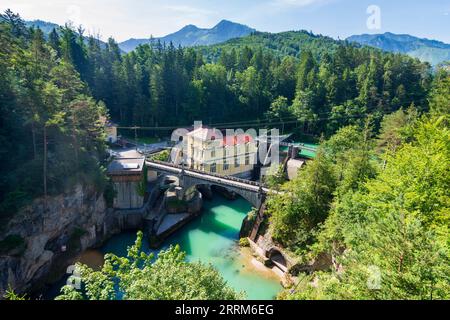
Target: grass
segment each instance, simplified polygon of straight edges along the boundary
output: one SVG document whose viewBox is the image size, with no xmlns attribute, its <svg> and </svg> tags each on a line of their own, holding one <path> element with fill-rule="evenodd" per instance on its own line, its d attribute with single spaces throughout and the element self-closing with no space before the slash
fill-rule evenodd
<svg viewBox="0 0 450 320">
<path fill-rule="evenodd" d="M 163 150 L 163 151 L 153 154 L 148 158 L 153 161 L 159 161 L 166 162 L 169 160 L 170 152 L 169 150 Z"/>
<path fill-rule="evenodd" d="M 139 143 L 147 144 L 151 144 L 160 142 L 161 138 L 154 136 L 140 136 L 138 131 L 138 135 L 137 139 Z M 119 133 L 121 135 L 125 138 L 126 138 L 133 141 L 135 140 L 135 135 L 134 130 L 125 129 L 121 129 Z"/>
<path fill-rule="evenodd" d="M 139 143 L 148 144 L 152 144 L 157 143 L 161 140 L 159 138 L 153 137 L 143 137 L 139 138 L 138 136 L 138 141 Z"/>
</svg>

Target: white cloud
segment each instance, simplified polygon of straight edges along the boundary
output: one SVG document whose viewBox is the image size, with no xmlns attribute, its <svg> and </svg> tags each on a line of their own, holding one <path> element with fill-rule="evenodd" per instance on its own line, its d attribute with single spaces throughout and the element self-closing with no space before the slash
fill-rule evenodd
<svg viewBox="0 0 450 320">
<path fill-rule="evenodd" d="M 173 5 L 169 6 L 165 6 L 165 9 L 179 13 L 185 14 L 204 15 L 215 14 L 216 12 L 214 11 L 198 8 L 193 7 L 184 5 Z"/>
<path fill-rule="evenodd" d="M 276 5 L 287 6 L 304 7 L 324 2 L 324 0 L 274 0 L 274 4 Z"/>
</svg>

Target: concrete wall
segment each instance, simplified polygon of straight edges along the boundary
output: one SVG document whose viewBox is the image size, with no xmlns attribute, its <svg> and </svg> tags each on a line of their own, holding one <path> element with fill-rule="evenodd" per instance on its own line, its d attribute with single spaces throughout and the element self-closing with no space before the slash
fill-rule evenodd
<svg viewBox="0 0 450 320">
<path fill-rule="evenodd" d="M 150 182 L 154 182 L 158 179 L 158 175 L 156 171 L 148 170 L 147 175 L 147 181 Z"/>
<path fill-rule="evenodd" d="M 142 196 L 138 195 L 137 191 L 137 187 L 140 182 L 130 181 L 126 181 L 122 182 L 114 182 L 114 187 L 117 193 L 117 194 L 114 200 L 114 209 L 135 209 L 143 207 L 143 200 L 144 200 Z"/>
<path fill-rule="evenodd" d="M 106 134 L 107 136 L 106 141 L 110 142 L 111 143 L 116 143 L 117 141 L 117 127 L 113 126 L 109 126 L 105 128 Z"/>
</svg>

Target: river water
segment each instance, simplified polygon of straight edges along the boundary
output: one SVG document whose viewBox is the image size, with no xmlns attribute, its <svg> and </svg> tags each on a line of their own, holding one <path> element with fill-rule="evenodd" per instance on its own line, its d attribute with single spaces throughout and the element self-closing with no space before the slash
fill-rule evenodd
<svg viewBox="0 0 450 320">
<path fill-rule="evenodd" d="M 243 220 L 251 208 L 250 204 L 242 198 L 232 201 L 226 199 L 219 195 L 214 195 L 213 200 L 204 200 L 204 207 L 202 215 L 189 223 L 166 240 L 161 249 L 165 249 L 172 245 L 179 244 L 182 250 L 186 252 L 188 261 L 199 261 L 212 264 L 220 273 L 231 287 L 238 291 L 244 291 L 248 299 L 273 299 L 282 288 L 279 277 L 270 269 L 264 267 L 254 259 L 249 248 L 240 248 L 237 243 L 240 229 Z M 112 238 L 99 250 L 89 250 L 82 254 L 78 260 L 94 268 L 101 265 L 103 255 L 107 253 L 113 253 L 119 256 L 126 256 L 128 247 L 134 244 L 136 237 L 136 232 L 125 232 Z M 157 254 L 159 250 L 150 249 L 147 242 L 143 240 L 143 251 Z"/>
</svg>

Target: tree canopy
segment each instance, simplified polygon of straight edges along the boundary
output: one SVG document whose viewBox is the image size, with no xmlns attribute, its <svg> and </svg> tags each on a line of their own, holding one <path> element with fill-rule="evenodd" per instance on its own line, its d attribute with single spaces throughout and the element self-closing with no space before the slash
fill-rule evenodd
<svg viewBox="0 0 450 320">
<path fill-rule="evenodd" d="M 310 166 L 299 175 L 299 182 L 288 185 L 294 194 L 300 193 L 295 201 L 287 202 L 273 196 L 272 215 L 275 236 L 282 235 L 278 240 L 294 249 L 306 261 L 324 254 L 331 257 L 332 263 L 327 271 L 317 271 L 305 276 L 297 287 L 279 295 L 284 299 L 449 299 L 450 253 L 449 249 L 450 203 L 450 132 L 448 126 L 448 112 L 450 105 L 450 96 L 445 85 L 450 77 L 448 73 L 439 75 L 435 81 L 429 97 L 432 107 L 430 112 L 418 117 L 416 108 L 385 116 L 380 134 L 372 139 L 355 127 L 345 127 L 323 144 L 323 148 L 331 156 L 337 185 L 332 197 L 326 202 L 315 193 L 317 201 L 301 194 L 308 194 L 303 185 L 312 185 L 316 178 L 330 171 L 329 167 L 323 168 L 315 175 L 310 174 L 318 169 L 318 164 Z M 313 233 L 298 227 L 314 220 Z M 310 235 L 310 242 L 299 242 L 305 235 Z M 321 181 L 323 187 L 328 187 L 331 179 Z M 316 213 L 306 209 L 310 206 L 321 210 Z M 289 242 L 293 238 L 297 242 Z"/>
<path fill-rule="evenodd" d="M 82 290 L 78 291 L 71 286 L 62 287 L 61 294 L 55 299 L 62 300 L 79 300 L 83 299 L 98 300 L 122 299 L 127 300 L 233 300 L 242 298 L 244 294 L 236 292 L 228 286 L 219 273 L 210 265 L 206 265 L 199 262 L 186 262 L 185 253 L 177 246 L 161 251 L 156 258 L 151 254 L 147 254 L 141 251 L 143 232 L 138 232 L 135 244 L 129 248 L 127 257 L 118 257 L 112 254 L 106 254 L 103 268 L 99 271 L 95 271 L 85 265 L 77 264 L 76 268 L 81 277 Z"/>
</svg>

